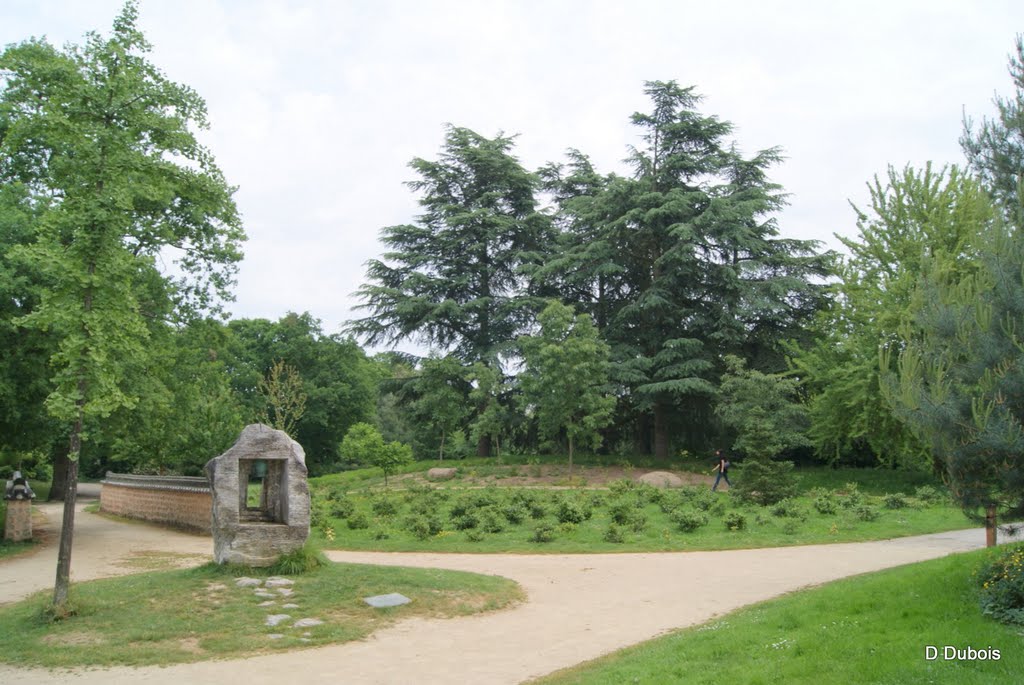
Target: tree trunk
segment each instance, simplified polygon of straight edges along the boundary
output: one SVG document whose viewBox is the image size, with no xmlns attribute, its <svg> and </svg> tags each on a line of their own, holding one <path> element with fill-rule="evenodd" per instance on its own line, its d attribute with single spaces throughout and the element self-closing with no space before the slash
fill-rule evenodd
<svg viewBox="0 0 1024 685">
<path fill-rule="evenodd" d="M 53 604 L 56 616 L 60 616 L 66 606 L 70 583 L 70 568 L 74 527 L 75 508 L 77 493 L 77 484 L 81 446 L 81 438 L 84 404 L 84 391 L 78 401 L 78 416 L 71 434 L 67 460 L 66 485 L 64 497 L 63 516 L 53 599 Z M 78 384 L 83 387 L 86 381 L 82 380 Z"/>
<path fill-rule="evenodd" d="M 574 444 L 573 437 L 570 435 L 568 438 L 568 444 L 569 466 L 569 475 L 571 480 L 573 472 L 573 464 Z"/>
<path fill-rule="evenodd" d="M 53 455 L 54 461 L 50 492 L 48 496 L 48 501 L 62 501 L 65 495 L 69 462 L 68 458 L 69 450 L 69 441 L 63 441 L 55 447 Z"/>
<path fill-rule="evenodd" d="M 490 435 L 482 435 L 478 438 L 477 453 L 477 457 L 486 457 L 490 456 Z"/>
<path fill-rule="evenodd" d="M 443 461 L 444 451 L 445 436 L 445 432 L 443 430 L 442 433 L 439 451 L 439 461 Z"/>
<path fill-rule="evenodd" d="M 986 547 L 994 547 L 997 543 L 997 521 L 996 506 L 988 506 L 986 512 Z"/>
<path fill-rule="evenodd" d="M 656 460 L 662 462 L 667 461 L 669 456 L 668 443 L 668 432 L 665 407 L 662 402 L 656 402 L 654 409 L 654 455 Z"/>
</svg>

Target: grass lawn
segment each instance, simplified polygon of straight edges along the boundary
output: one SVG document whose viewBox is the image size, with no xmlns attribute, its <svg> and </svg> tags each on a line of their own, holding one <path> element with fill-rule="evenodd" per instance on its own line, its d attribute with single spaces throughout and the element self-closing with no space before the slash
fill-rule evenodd
<svg viewBox="0 0 1024 685">
<path fill-rule="evenodd" d="M 1019 683 L 1024 669 L 1024 633 L 1021 628 L 999 624 L 981 615 L 971 575 L 992 552 L 981 550 L 843 580 L 739 610 L 713 622 L 674 633 L 558 673 L 535 682 L 545 685 L 646 683 L 729 684 L 748 685 L 842 683 L 900 684 L 953 683 L 959 685 Z M 961 650 L 1000 650 L 1000 660 L 968 661 L 944 660 L 943 648 L 948 645 Z M 939 648 L 939 658 L 930 662 L 925 657 L 928 644 Z"/>
<path fill-rule="evenodd" d="M 274 606 L 259 607 L 266 599 L 255 596 L 252 588 L 237 588 L 234 576 L 255 574 L 251 569 L 224 569 L 212 564 L 184 571 L 156 572 L 74 584 L 71 599 L 78 614 L 60 622 L 48 622 L 42 613 L 51 595 L 46 591 L 15 605 L 0 607 L 0 659 L 16 665 L 58 667 L 165 664 L 236 657 L 344 642 L 362 638 L 380 627 L 409 616 L 455 616 L 502 608 L 523 598 L 519 586 L 507 579 L 460 572 L 329 563 L 316 571 L 294 577 L 293 596 L 278 598 Z M 362 597 L 398 592 L 412 599 L 408 605 L 374 610 L 363 602 Z M 322 619 L 325 624 L 300 630 L 290 626 L 294 620 L 308 617 Z M 270 628 L 265 621 L 270 614 L 291 614 L 292 620 Z M 288 601 L 300 605 L 296 610 L 280 607 Z M 270 634 L 283 634 L 284 638 L 272 639 Z"/>
<path fill-rule="evenodd" d="M 574 476 L 576 487 L 557 486 L 564 474 L 546 478 L 548 487 L 501 486 L 521 474 L 541 475 L 542 463 L 520 465 L 470 460 L 443 463 L 460 469 L 460 479 L 429 485 L 420 477 L 393 478 L 391 488 L 384 489 L 379 469 L 367 469 L 311 479 L 314 508 L 314 539 L 327 549 L 504 553 L 562 553 L 713 550 L 875 540 L 964 528 L 974 526 L 926 475 L 871 469 L 805 469 L 800 472 L 801 494 L 778 507 L 739 503 L 727 492 L 711 493 L 705 484 L 670 491 L 638 486 L 629 479 L 648 469 L 626 470 L 619 479 L 593 488 L 578 485 L 596 480 L 597 469 L 578 468 Z M 438 463 L 421 463 L 408 466 L 406 474 L 422 471 Z M 919 497 L 922 485 L 933 488 L 931 498 Z"/>
</svg>

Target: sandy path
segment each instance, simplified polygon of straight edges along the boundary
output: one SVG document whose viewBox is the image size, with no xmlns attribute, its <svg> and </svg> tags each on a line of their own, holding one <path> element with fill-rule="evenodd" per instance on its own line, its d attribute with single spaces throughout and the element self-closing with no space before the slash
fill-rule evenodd
<svg viewBox="0 0 1024 685">
<path fill-rule="evenodd" d="M 247 685 L 292 682 L 299 678 L 305 683 L 515 683 L 584 661 L 676 628 L 699 623 L 744 605 L 829 580 L 983 547 L 984 531 L 970 530 L 876 542 L 737 551 L 649 554 L 555 555 L 463 555 L 332 552 L 328 556 L 337 561 L 455 569 L 506 576 L 522 584 L 529 599 L 512 610 L 456 619 L 412 619 L 387 628 L 360 642 L 235 661 L 207 662 L 169 667 L 71 672 L 24 671 L 0 665 L 0 682 L 116 684 L 214 684 L 243 680 Z M 73 563 L 77 579 L 125 571 L 115 560 L 126 558 L 125 550 L 171 550 L 192 554 L 211 547 L 210 539 L 178 534 L 145 526 L 118 524 L 86 514 L 81 519 Z M 9 586 L 21 592 L 36 582 L 48 587 L 54 566 L 38 565 L 47 571 L 42 579 L 22 578 L 11 568 L 34 569 L 36 558 L 0 563 L 0 596 L 11 597 Z M 92 550 L 93 530 L 107 531 L 98 550 Z"/>
</svg>

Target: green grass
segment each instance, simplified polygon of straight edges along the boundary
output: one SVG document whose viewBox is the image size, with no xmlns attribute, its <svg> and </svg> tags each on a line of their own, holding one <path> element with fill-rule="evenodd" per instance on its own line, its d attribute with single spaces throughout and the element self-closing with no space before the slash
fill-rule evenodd
<svg viewBox="0 0 1024 685">
<path fill-rule="evenodd" d="M 455 616 L 502 608 L 523 598 L 518 585 L 506 579 L 460 572 L 329 563 L 318 570 L 295 577 L 294 595 L 277 601 L 276 607 L 257 607 L 264 599 L 254 596 L 252 588 L 237 588 L 234 576 L 256 574 L 252 569 L 225 569 L 212 564 L 185 571 L 156 572 L 74 584 L 70 601 L 78 614 L 62 621 L 50 623 L 43 615 L 50 593 L 41 593 L 15 605 L 0 607 L 0 660 L 23 666 L 65 667 L 164 664 L 235 657 L 359 640 L 382 626 L 410 616 Z M 290 622 L 272 628 L 264 625 L 268 614 L 289 613 L 293 618 L 314 617 L 326 621 L 323 625 L 302 629 L 290 628 Z M 364 596 L 399 592 L 414 600 L 409 604 L 388 609 L 372 609 L 361 600 Z M 299 603 L 300 609 L 282 609 L 281 603 Z M 269 639 L 271 633 L 285 634 L 284 639 Z"/>
<path fill-rule="evenodd" d="M 679 631 L 536 681 L 542 685 L 656 683 L 768 685 L 775 683 L 816 685 L 820 683 L 923 685 L 927 683 L 998 684 L 1019 682 L 1024 669 L 1024 639 L 1020 629 L 999 624 L 981 615 L 972 575 L 991 552 L 984 550 L 847 579 L 739 610 L 711 623 Z M 927 661 L 925 655 L 926 645 L 1000 650 L 999 661 Z"/>
</svg>

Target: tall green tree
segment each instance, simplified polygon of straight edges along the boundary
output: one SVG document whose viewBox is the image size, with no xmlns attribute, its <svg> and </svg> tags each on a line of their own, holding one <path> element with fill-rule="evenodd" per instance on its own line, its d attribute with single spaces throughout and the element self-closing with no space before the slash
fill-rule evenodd
<svg viewBox="0 0 1024 685">
<path fill-rule="evenodd" d="M 146 356 L 146 337 L 143 285 L 160 284 L 164 300 L 174 300 L 179 307 L 213 305 L 230 287 L 243 235 L 230 189 L 208 151 L 195 140 L 194 128 L 206 126 L 204 103 L 193 90 L 170 81 L 145 58 L 150 47 L 136 27 L 137 7 L 129 1 L 116 19 L 109 38 L 90 33 L 83 46 L 70 46 L 60 51 L 37 39 L 6 48 L 0 59 L 0 175 L 5 183 L 19 183 L 28 188 L 40 212 L 33 243 L 17 250 L 16 259 L 39 270 L 44 284 L 38 307 L 18 321 L 21 325 L 46 332 L 55 339 L 53 387 L 46 405 L 52 416 L 70 426 L 67 487 L 53 603 L 61 611 L 67 600 L 78 467 L 86 422 L 137 402 L 125 384 L 125 361 Z M 183 278 L 162 276 L 154 280 L 157 254 L 175 253 Z"/>
<path fill-rule="evenodd" d="M 694 444 L 708 438 L 713 416 L 711 411 L 723 354 L 736 353 L 768 365 L 782 365 L 777 340 L 798 332 L 821 303 L 822 286 L 815 281 L 829 273 L 829 257 L 817 253 L 817 242 L 780 239 L 773 214 L 785 203 L 781 188 L 767 179 L 767 170 L 782 158 L 773 148 L 745 159 L 728 140 L 731 124 L 698 112 L 699 95 L 673 82 L 648 82 L 645 89 L 652 102 L 652 112 L 633 114 L 632 121 L 641 132 L 644 146 L 632 149 L 630 160 L 636 173 L 631 180 L 610 179 L 596 200 L 585 200 L 586 192 L 568 209 L 582 222 L 597 221 L 615 260 L 592 272 L 610 279 L 603 289 L 614 301 L 603 332 L 613 349 L 613 378 L 626 389 L 622 400 L 652 426 L 654 454 L 660 459 L 668 458 L 670 429 L 674 426 Z"/>
<path fill-rule="evenodd" d="M 912 315 L 912 304 L 926 260 L 939 260 L 957 272 L 965 273 L 974 268 L 970 243 L 993 219 L 993 211 L 984 189 L 976 180 L 956 167 L 935 170 L 929 165 L 922 170 L 889 168 L 884 179 L 876 178 L 868 185 L 872 204 L 868 210 L 856 209 L 858 233 L 854 239 L 838 236 L 849 252 L 838 269 L 839 281 L 833 286 L 835 298 L 830 308 L 823 310 L 815 324 L 822 334 L 818 343 L 797 351 L 791 358 L 810 398 L 811 437 L 820 456 L 830 461 L 866 461 L 914 468 L 928 464 L 930 449 L 892 410 L 881 381 L 882 376 L 896 371 L 895 358 L 888 357 L 891 367 L 879 367 L 879 350 L 894 343 Z"/>
<path fill-rule="evenodd" d="M 976 130 L 969 118 L 965 120 L 965 129 L 960 141 L 971 167 L 979 176 L 1008 220 L 1019 226 L 1024 225 L 1024 200 L 1021 196 L 1021 184 L 1024 180 L 1024 37 L 1018 34 L 1014 53 L 1010 58 L 1008 70 L 1015 89 L 1014 95 L 1008 98 L 996 97 L 995 102 L 998 113 L 995 119 L 984 118 Z"/>
<path fill-rule="evenodd" d="M 439 160 L 413 159 L 411 166 L 421 178 L 407 185 L 421 193 L 420 204 L 424 211 L 415 224 L 384 227 L 380 240 L 389 248 L 382 259 L 368 262 L 367 282 L 357 291 L 369 316 L 349 322 L 348 329 L 371 345 L 394 344 L 404 340 L 418 340 L 452 354 L 467 365 L 479 361 L 496 366 L 532 319 L 539 285 L 531 276 L 551 238 L 550 220 L 538 210 L 535 192 L 539 180 L 512 157 L 513 138 L 501 136 L 489 139 L 467 129 L 449 126 Z M 487 454 L 487 441 L 481 441 L 477 451 Z"/>
<path fill-rule="evenodd" d="M 721 400 L 716 407 L 716 413 L 735 436 L 732 448 L 755 459 L 770 460 L 786 450 L 805 446 L 809 444 L 806 432 L 810 424 L 806 408 L 799 400 L 799 380 L 774 374 L 766 374 L 746 367 L 744 360 L 731 354 L 725 360 L 727 370 L 723 377 L 719 391 Z"/>
<path fill-rule="evenodd" d="M 601 340 L 588 314 L 575 315 L 572 308 L 553 301 L 538 316 L 540 331 L 536 336 L 523 336 L 519 342 L 526 368 L 520 379 L 525 401 L 533 408 L 542 434 L 556 440 L 564 430 L 568 443 L 569 468 L 571 472 L 575 447 L 580 444 L 595 448 L 600 444 L 602 437 L 600 431 L 608 424 L 615 401 L 611 395 L 608 382 L 609 352 L 607 345 Z"/>
<path fill-rule="evenodd" d="M 939 262 L 932 264 L 915 299 L 913 317 L 903 331 L 903 340 L 882 356 L 898 357 L 898 374 L 889 374 L 887 382 L 897 413 L 933 451 L 954 497 L 969 516 L 987 522 L 990 544 L 994 544 L 997 517 L 1017 517 L 1024 514 L 1024 328 L 1024 243 L 1018 229 L 1001 226 L 989 230 L 979 245 L 981 268 L 965 278 L 954 275 Z"/>
<path fill-rule="evenodd" d="M 465 370 L 456 358 L 450 356 L 440 357 L 431 355 L 420 363 L 419 375 L 414 384 L 418 397 L 415 403 L 414 411 L 422 424 L 430 427 L 438 439 L 438 459 L 443 460 L 446 440 L 456 431 L 463 428 L 469 413 L 467 400 L 468 384 L 465 378 Z"/>
<path fill-rule="evenodd" d="M 986 521 L 989 545 L 995 544 L 997 518 L 1024 515 L 1024 254 L 1024 196 L 1020 193 L 1024 174 L 1024 43 L 1019 36 L 1009 66 L 1016 93 L 1010 100 L 997 99 L 998 121 L 986 121 L 975 135 L 966 121 L 962 142 L 973 170 L 977 171 L 996 208 L 993 216 L 965 240 L 967 268 L 941 255 L 928 255 L 911 308 L 911 314 L 896 340 L 882 352 L 883 368 L 898 358 L 897 372 L 888 374 L 885 387 L 898 414 L 931 449 L 957 501 L 970 516 Z"/>
<path fill-rule="evenodd" d="M 263 319 L 238 319 L 227 324 L 233 342 L 227 353 L 232 385 L 246 411 L 247 420 L 259 419 L 266 405 L 266 396 L 259 392 L 259 384 L 278 360 L 293 367 L 302 380 L 301 392 L 306 396 L 304 413 L 295 423 L 293 437 L 304 447 L 310 472 L 317 475 L 328 472 L 335 466 L 338 445 L 352 424 L 373 421 L 380 377 L 378 370 L 355 341 L 346 336 L 325 334 L 318 319 L 305 312 L 287 314 L 276 322 Z"/>
</svg>

